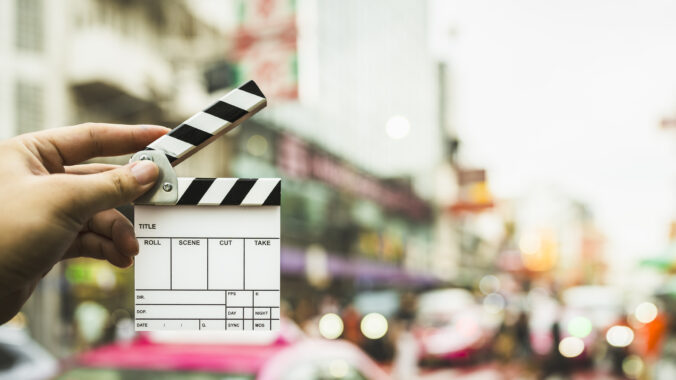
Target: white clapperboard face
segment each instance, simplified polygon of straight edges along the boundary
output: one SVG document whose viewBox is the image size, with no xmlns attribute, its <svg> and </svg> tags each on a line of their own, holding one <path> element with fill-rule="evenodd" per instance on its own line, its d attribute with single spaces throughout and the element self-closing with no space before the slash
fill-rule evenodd
<svg viewBox="0 0 676 380">
<path fill-rule="evenodd" d="M 134 223 L 140 251 L 135 261 L 135 330 L 215 330 L 222 331 L 263 330 L 279 330 L 280 282 L 280 208 L 281 182 L 279 178 L 246 179 L 228 178 L 178 178 L 178 202 L 174 206 L 136 205 Z M 265 97 L 252 81 L 228 94 L 212 106 L 189 119 L 171 132 L 149 145 L 150 149 L 163 151 L 172 163 L 180 162 L 214 138 L 235 126 L 265 105 Z"/>
</svg>

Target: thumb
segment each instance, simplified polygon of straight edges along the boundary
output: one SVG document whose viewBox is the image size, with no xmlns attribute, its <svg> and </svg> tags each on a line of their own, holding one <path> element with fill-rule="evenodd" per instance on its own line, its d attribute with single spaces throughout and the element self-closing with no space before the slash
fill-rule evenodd
<svg viewBox="0 0 676 380">
<path fill-rule="evenodd" d="M 98 212 L 126 204 L 137 198 L 152 187 L 159 175 L 159 170 L 156 164 L 150 161 L 137 161 L 116 169 L 94 174 L 82 175 L 69 175 L 70 189 L 72 200 L 70 204 L 74 209 L 70 210 L 83 218 L 87 218 Z"/>
</svg>

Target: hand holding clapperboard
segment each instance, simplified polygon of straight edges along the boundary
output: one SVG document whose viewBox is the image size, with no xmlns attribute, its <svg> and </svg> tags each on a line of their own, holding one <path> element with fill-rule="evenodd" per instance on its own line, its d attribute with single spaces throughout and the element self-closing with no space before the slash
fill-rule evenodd
<svg viewBox="0 0 676 380">
<path fill-rule="evenodd" d="M 248 179 L 228 178 L 177 178 L 172 168 L 212 141 L 235 127 L 266 106 L 266 98 L 254 82 L 249 81 L 187 120 L 169 133 L 152 142 L 145 150 L 135 153 L 131 161 L 152 160 L 160 167 L 160 176 L 154 187 L 136 201 L 134 226 L 139 245 L 139 253 L 135 262 L 135 330 L 211 330 L 230 331 L 279 329 L 280 283 L 280 206 L 281 180 L 277 178 Z"/>
</svg>

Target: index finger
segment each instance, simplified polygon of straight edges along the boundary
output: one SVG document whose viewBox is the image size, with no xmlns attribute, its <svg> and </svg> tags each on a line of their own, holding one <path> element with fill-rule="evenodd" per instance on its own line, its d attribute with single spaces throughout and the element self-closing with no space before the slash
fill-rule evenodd
<svg viewBox="0 0 676 380">
<path fill-rule="evenodd" d="M 168 128 L 151 125 L 130 125 L 95 123 L 87 123 L 69 127 L 61 127 L 38 132 L 32 135 L 40 144 L 39 149 L 44 158 L 55 154 L 44 155 L 42 149 L 51 149 L 61 160 L 60 165 L 73 165 L 94 157 L 119 155 L 131 153 L 141 150 L 150 143 L 168 132 Z"/>
</svg>

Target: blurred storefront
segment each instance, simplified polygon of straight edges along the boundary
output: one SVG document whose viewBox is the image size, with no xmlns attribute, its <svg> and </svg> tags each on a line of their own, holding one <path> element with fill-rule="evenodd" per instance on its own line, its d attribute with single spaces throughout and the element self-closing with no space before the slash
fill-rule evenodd
<svg viewBox="0 0 676 380">
<path fill-rule="evenodd" d="M 407 178 L 383 179 L 362 170 L 348 161 L 290 133 L 271 128 L 260 122 L 251 122 L 237 134 L 236 153 L 233 163 L 233 176 L 243 176 L 255 173 L 261 176 L 281 176 L 284 180 L 282 217 L 283 235 L 282 258 L 282 274 L 288 281 L 284 296 L 297 299 L 331 294 L 348 300 L 356 289 L 384 287 L 410 287 L 430 285 L 438 281 L 433 275 L 430 257 L 433 228 L 432 206 L 415 194 Z"/>
<path fill-rule="evenodd" d="M 175 169 L 179 176 L 236 177 L 283 177 L 282 221 L 283 235 L 282 257 L 283 295 L 293 307 L 302 299 L 316 305 L 327 294 L 346 305 L 358 291 L 428 287 L 448 279 L 439 263 L 449 258 L 434 256 L 437 207 L 429 200 L 434 165 L 441 154 L 436 117 L 440 106 L 434 99 L 437 88 L 434 61 L 424 46 L 426 7 L 410 0 L 366 5 L 358 4 L 314 6 L 308 2 L 230 2 L 222 8 L 237 15 L 229 27 L 217 28 L 200 18 L 185 0 L 122 2 L 110 0 L 43 1 L 2 2 L 0 14 L 17 16 L 4 24 L 16 41 L 3 40 L 0 62 L 16 83 L 0 82 L 0 89 L 12 96 L 0 97 L 1 122 L 18 127 L 8 135 L 90 121 L 176 125 L 212 99 L 220 96 L 244 77 L 261 80 L 270 91 L 270 105 L 266 112 L 247 122 L 246 127 L 215 142 Z M 119 321 L 132 317 L 133 272 L 89 260 L 73 260 L 56 267 L 40 284 L 24 310 L 33 336 L 53 352 L 63 356 L 113 338 Z M 379 8 L 386 5 L 394 14 L 407 12 L 406 20 L 392 24 L 386 39 L 397 45 L 381 46 L 383 28 L 368 18 L 346 17 L 354 7 L 366 7 L 362 12 L 389 20 Z M 416 81 L 390 82 L 416 71 Z M 127 158 L 115 156 L 104 162 L 123 164 Z M 389 126 L 393 120 L 405 129 L 393 132 Z M 410 52 L 408 61 L 398 59 L 402 50 Z M 412 145 L 427 147 L 411 155 Z M 378 96 L 385 90 L 397 88 L 387 97 Z M 335 12 L 348 12 L 344 18 L 335 19 Z M 388 61 L 381 67 L 364 63 Z M 455 237 L 447 243 L 454 248 L 458 241 Z M 363 63 L 351 58 L 358 52 Z"/>
<path fill-rule="evenodd" d="M 0 69 L 0 122 L 15 129 L 1 128 L 2 138 L 43 129 L 92 121 L 135 124 L 148 123 L 175 125 L 233 85 L 234 78 L 220 82 L 208 75 L 214 67 L 223 64 L 232 39 L 197 17 L 187 2 L 177 0 L 163 1 L 123 2 L 108 0 L 51 1 L 50 0 L 0 1 Z M 24 310 L 33 336 L 50 350 L 65 355 L 73 348 L 87 344 L 83 339 L 84 330 L 76 322 L 78 305 L 84 301 L 93 301 L 105 307 L 104 324 L 97 329 L 109 335 L 117 320 L 130 317 L 133 272 L 117 270 L 103 263 L 78 260 L 55 267 L 38 286 Z M 176 171 L 180 174 L 224 176 L 229 175 L 229 141 L 221 138 Z M 104 162 L 124 164 L 128 157 L 115 157 Z M 85 315 L 96 315 L 95 308 L 86 309 Z M 95 341 L 105 337 L 95 336 L 89 341 Z"/>
</svg>

